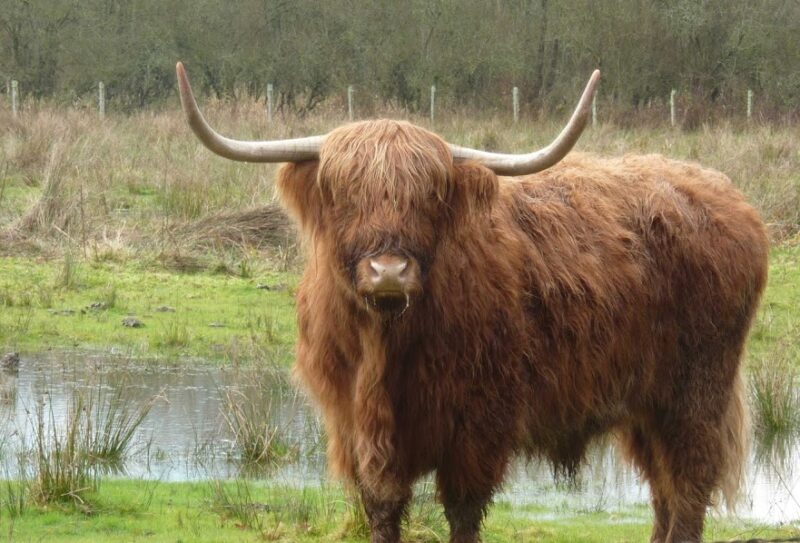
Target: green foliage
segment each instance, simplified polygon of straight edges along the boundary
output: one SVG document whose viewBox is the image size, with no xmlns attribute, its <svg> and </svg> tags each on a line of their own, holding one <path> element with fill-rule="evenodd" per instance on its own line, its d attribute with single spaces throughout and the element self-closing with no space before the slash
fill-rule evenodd
<svg viewBox="0 0 800 543">
<path fill-rule="evenodd" d="M 214 480 L 210 481 L 212 497 L 212 507 L 220 514 L 223 519 L 232 519 L 241 527 L 260 532 L 266 540 L 264 511 L 267 505 L 255 503 L 250 487 L 250 483 L 244 479 L 236 479 L 232 482 Z"/>
<path fill-rule="evenodd" d="M 116 392 L 111 395 L 99 392 L 95 393 L 100 397 L 89 396 L 94 409 L 93 418 L 95 425 L 92 430 L 89 452 L 90 459 L 93 464 L 114 469 L 121 468 L 125 457 L 129 453 L 135 433 L 144 421 L 152 408 L 153 400 L 136 405 L 124 392 L 125 388 L 121 386 L 116 388 Z"/>
<path fill-rule="evenodd" d="M 0 482 L 0 506 L 10 518 L 17 518 L 22 516 L 28 508 L 28 485 L 26 480 L 17 480 L 9 478 Z M 4 514 L 0 512 L 0 519 Z"/>
</svg>

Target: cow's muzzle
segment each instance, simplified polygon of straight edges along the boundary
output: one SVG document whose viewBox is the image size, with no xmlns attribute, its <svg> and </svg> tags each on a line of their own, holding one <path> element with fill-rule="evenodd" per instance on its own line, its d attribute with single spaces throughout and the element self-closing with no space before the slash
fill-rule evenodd
<svg viewBox="0 0 800 543">
<path fill-rule="evenodd" d="M 356 271 L 357 278 L 356 282 L 357 292 L 365 301 L 369 307 L 385 314 L 400 314 L 408 308 L 421 290 L 419 266 L 414 259 L 392 254 L 382 254 L 364 258 L 358 263 Z"/>
</svg>

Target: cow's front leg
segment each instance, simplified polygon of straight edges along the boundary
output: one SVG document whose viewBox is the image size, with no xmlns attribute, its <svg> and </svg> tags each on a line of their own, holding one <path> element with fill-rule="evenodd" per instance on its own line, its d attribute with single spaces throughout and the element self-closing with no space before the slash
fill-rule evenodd
<svg viewBox="0 0 800 543">
<path fill-rule="evenodd" d="M 491 498 L 491 494 L 470 499 L 464 499 L 450 500 L 443 496 L 443 502 L 445 515 L 450 527 L 450 543 L 476 543 L 480 541 L 479 535 L 482 522 Z"/>
<path fill-rule="evenodd" d="M 400 525 L 411 495 L 410 488 L 394 497 L 378 496 L 363 486 L 360 486 L 360 492 L 371 532 L 371 543 L 398 543 L 400 539 Z"/>
<path fill-rule="evenodd" d="M 483 442 L 480 438 L 490 435 L 489 432 L 476 432 L 473 439 L 465 439 L 453 447 L 453 453 L 437 468 L 437 482 L 439 493 L 450 528 L 450 543 L 477 543 L 480 539 L 480 528 L 495 489 L 500 485 L 508 462 L 509 450 L 500 440 Z"/>
</svg>

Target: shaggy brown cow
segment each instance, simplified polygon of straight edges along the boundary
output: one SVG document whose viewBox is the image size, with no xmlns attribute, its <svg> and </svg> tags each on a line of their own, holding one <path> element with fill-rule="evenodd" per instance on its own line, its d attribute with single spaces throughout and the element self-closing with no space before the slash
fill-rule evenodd
<svg viewBox="0 0 800 543">
<path fill-rule="evenodd" d="M 744 454 L 746 413 L 739 371 L 746 336 L 767 276 L 767 240 L 761 220 L 724 175 L 698 166 L 649 155 L 610 159 L 578 154 L 557 164 L 579 136 L 596 80 L 595 74 L 563 136 L 542 152 L 520 157 L 491 154 L 450 146 L 433 133 L 405 122 L 378 120 L 349 124 L 321 137 L 281 142 L 237 142 L 220 137 L 201 119 L 181 65 L 178 69 L 184 106 L 197 135 L 215 152 L 239 160 L 290 161 L 279 173 L 280 196 L 308 238 L 309 258 L 297 298 L 299 325 L 296 372 L 323 411 L 329 441 L 328 457 L 335 473 L 360 488 L 375 543 L 398 541 L 400 522 L 416 479 L 434 470 L 453 541 L 476 541 L 484 513 L 514 454 L 546 456 L 558 469 L 574 470 L 591 438 L 613 430 L 650 485 L 655 516 L 653 542 L 701 541 L 705 513 L 716 492 L 733 499 Z M 524 177 L 499 177 L 496 172 L 517 173 L 547 169 Z"/>
</svg>

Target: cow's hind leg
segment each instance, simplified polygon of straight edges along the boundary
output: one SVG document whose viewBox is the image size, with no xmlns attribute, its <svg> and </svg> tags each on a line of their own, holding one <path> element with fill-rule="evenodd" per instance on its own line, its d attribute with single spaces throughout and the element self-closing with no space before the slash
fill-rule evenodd
<svg viewBox="0 0 800 543">
<path fill-rule="evenodd" d="M 714 431 L 703 423 L 673 420 L 663 421 L 659 426 L 633 429 L 626 438 L 628 451 L 634 462 L 642 471 L 650 486 L 654 518 L 651 543 L 699 543 L 702 539 L 703 526 L 706 509 L 710 505 L 712 492 L 717 488 L 722 464 L 719 442 Z"/>
<path fill-rule="evenodd" d="M 665 542 L 670 543 L 701 542 L 706 511 L 711 502 L 712 494 L 719 486 L 724 460 L 722 452 L 724 449 L 717 429 L 710 425 L 720 422 L 712 420 L 708 421 L 674 421 L 663 429 L 664 467 L 670 482 L 670 493 L 668 497 L 668 505 L 671 515 L 669 530 Z"/>
<path fill-rule="evenodd" d="M 669 482 L 665 480 L 663 470 L 659 468 L 660 463 L 657 446 L 652 436 L 640 426 L 634 426 L 622 434 L 622 440 L 628 456 L 640 471 L 649 484 L 651 491 L 651 498 L 654 515 L 654 520 L 650 543 L 665 543 L 669 529 L 671 516 L 668 501 L 668 494 Z"/>
<path fill-rule="evenodd" d="M 653 423 L 647 430 L 657 484 L 653 486 L 654 505 L 656 509 L 657 526 L 654 530 L 654 539 L 662 538 L 663 543 L 701 542 L 706 510 L 712 502 L 712 494 L 719 490 L 725 491 L 726 480 L 736 473 L 742 458 L 744 447 L 740 440 L 742 421 L 738 409 L 727 407 L 740 401 L 736 391 L 718 389 L 707 394 L 706 399 L 691 402 L 692 409 L 688 409 L 684 403 L 683 409 L 672 410 L 664 409 L 653 419 Z M 668 529 L 664 535 L 664 516 L 669 515 Z"/>
<path fill-rule="evenodd" d="M 687 385 L 679 396 L 674 396 L 672 402 L 664 407 L 654 420 L 658 426 L 654 427 L 661 454 L 660 466 L 669 481 L 668 506 L 671 515 L 669 531 L 665 539 L 666 543 L 701 542 L 706 509 L 712 504 L 712 494 L 719 491 L 729 504 L 734 500 L 746 451 L 746 412 L 743 388 L 738 368 L 741 351 L 741 343 L 730 349 L 711 350 L 708 356 L 695 358 L 690 367 L 696 371 L 687 381 Z M 722 356 L 712 356 L 717 351 L 723 351 Z M 710 372 L 697 371 L 711 368 Z"/>
</svg>

